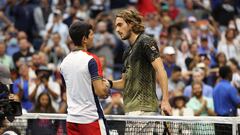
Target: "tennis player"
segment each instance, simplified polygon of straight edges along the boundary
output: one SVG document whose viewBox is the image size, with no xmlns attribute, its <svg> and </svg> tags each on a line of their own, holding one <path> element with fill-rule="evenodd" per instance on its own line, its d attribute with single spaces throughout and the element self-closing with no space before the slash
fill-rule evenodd
<svg viewBox="0 0 240 135">
<path fill-rule="evenodd" d="M 106 125 L 106 121 L 104 117 L 102 109 L 99 102 L 98 97 L 104 98 L 108 96 L 108 92 L 107 88 L 106 83 L 102 78 L 102 69 L 98 58 L 94 55 L 88 52 L 87 53 L 87 48 L 91 46 L 93 41 L 93 32 L 92 27 L 89 23 L 79 21 L 72 24 L 69 29 L 69 33 L 75 47 L 64 59 L 60 66 L 60 71 L 64 81 L 66 87 L 68 112 L 67 117 L 67 135 L 109 135 L 109 131 Z"/>
<path fill-rule="evenodd" d="M 169 103 L 168 92 L 168 79 L 160 56 L 158 47 L 154 39 L 147 35 L 143 34 L 144 30 L 143 22 L 140 15 L 136 11 L 128 10 L 123 10 L 117 14 L 115 22 L 116 31 L 120 36 L 122 40 L 127 40 L 130 42 L 130 46 L 126 50 L 123 56 L 124 64 L 124 68 L 122 76 L 122 79 L 115 81 L 109 81 L 110 87 L 117 89 L 124 89 L 124 100 L 125 110 L 126 114 L 143 115 L 154 115 L 159 112 L 159 104 L 156 93 L 156 76 L 157 76 L 163 95 L 161 103 L 161 110 L 168 114 L 171 114 L 171 107 Z"/>
</svg>

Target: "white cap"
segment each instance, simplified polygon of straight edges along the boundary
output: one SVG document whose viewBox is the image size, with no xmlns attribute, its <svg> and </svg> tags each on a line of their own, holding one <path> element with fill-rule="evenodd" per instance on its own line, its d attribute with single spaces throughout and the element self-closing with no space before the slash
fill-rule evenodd
<svg viewBox="0 0 240 135">
<path fill-rule="evenodd" d="M 196 17 L 192 16 L 189 16 L 188 19 L 189 22 L 196 22 L 197 21 Z"/>
<path fill-rule="evenodd" d="M 176 53 L 174 48 L 172 46 L 168 46 L 164 48 L 163 53 L 164 54 L 166 54 L 171 55 Z"/>
</svg>

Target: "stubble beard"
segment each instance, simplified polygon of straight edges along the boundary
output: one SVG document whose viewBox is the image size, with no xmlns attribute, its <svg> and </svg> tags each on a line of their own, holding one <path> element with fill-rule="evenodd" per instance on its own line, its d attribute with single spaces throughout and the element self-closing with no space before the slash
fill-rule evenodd
<svg viewBox="0 0 240 135">
<path fill-rule="evenodd" d="M 131 31 L 129 29 L 126 33 L 126 34 L 123 38 L 122 36 L 122 40 L 126 40 L 130 38 L 131 34 Z"/>
</svg>

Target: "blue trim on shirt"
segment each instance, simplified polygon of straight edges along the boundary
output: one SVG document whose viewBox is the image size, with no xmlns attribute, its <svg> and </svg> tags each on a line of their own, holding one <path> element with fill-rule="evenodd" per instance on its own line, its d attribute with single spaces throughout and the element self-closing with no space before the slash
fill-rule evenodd
<svg viewBox="0 0 240 135">
<path fill-rule="evenodd" d="M 100 78 L 100 76 L 98 70 L 98 66 L 96 60 L 93 58 L 89 61 L 88 66 L 88 67 L 91 77 L 92 80 L 96 80 Z"/>
</svg>

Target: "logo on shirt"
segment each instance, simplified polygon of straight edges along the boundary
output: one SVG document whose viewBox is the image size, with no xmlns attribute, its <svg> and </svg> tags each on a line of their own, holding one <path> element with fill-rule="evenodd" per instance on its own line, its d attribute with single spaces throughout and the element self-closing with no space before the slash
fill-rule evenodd
<svg viewBox="0 0 240 135">
<path fill-rule="evenodd" d="M 152 46 L 150 47 L 152 51 L 156 51 L 157 50 L 155 46 Z"/>
</svg>

